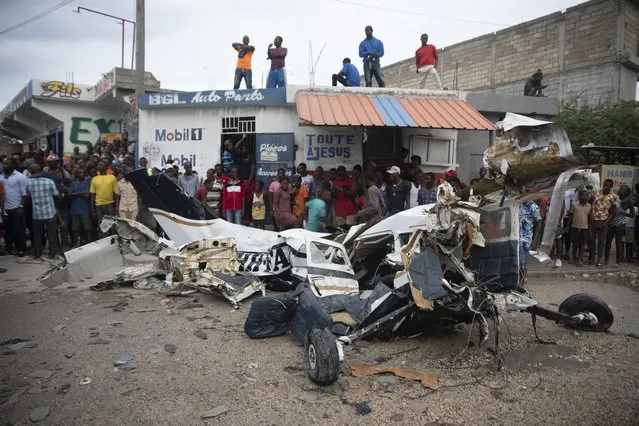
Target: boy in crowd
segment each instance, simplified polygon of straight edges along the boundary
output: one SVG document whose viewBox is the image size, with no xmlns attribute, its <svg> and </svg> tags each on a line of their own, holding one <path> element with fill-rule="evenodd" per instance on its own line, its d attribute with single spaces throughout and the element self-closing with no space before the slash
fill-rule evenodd
<svg viewBox="0 0 639 426">
<path fill-rule="evenodd" d="M 216 164 L 214 169 L 210 169 L 207 172 L 207 178 L 196 193 L 195 198 L 202 202 L 207 207 L 209 211 L 217 217 L 222 217 L 223 205 L 223 193 L 225 184 L 228 182 L 229 178 L 223 174 L 223 169 L 221 164 Z"/>
<path fill-rule="evenodd" d="M 228 222 L 240 225 L 243 210 L 244 192 L 245 191 L 244 184 L 238 176 L 238 168 L 234 165 L 230 170 L 230 178 L 225 185 L 223 194 L 224 204 L 223 205 L 226 217 Z"/>
<path fill-rule="evenodd" d="M 253 223 L 253 226 L 259 229 L 264 229 L 265 216 L 266 210 L 265 200 L 263 191 L 264 185 L 263 181 L 256 181 L 255 186 L 255 190 L 252 198 L 251 215 Z"/>
<path fill-rule="evenodd" d="M 178 186 L 186 193 L 190 196 L 193 197 L 198 188 L 199 178 L 198 180 L 197 172 L 193 171 L 191 163 L 186 160 L 183 164 L 184 169 L 184 173 L 178 176 Z"/>
<path fill-rule="evenodd" d="M 234 166 L 234 148 L 232 140 L 226 140 L 224 143 L 224 150 L 222 156 L 222 161 L 223 171 L 224 175 L 229 176 L 231 168 Z"/>
<path fill-rule="evenodd" d="M 625 261 L 630 263 L 633 255 L 633 248 L 635 236 L 635 224 L 637 208 L 637 197 L 634 195 L 630 195 L 627 207 L 624 211 L 626 215 L 625 230 L 625 239 L 624 237 L 626 253 Z"/>
<path fill-rule="evenodd" d="M 116 212 L 119 217 L 134 220 L 138 220 L 138 215 L 140 211 L 140 201 L 136 191 L 132 184 L 123 176 L 130 171 L 127 166 L 125 167 L 117 182 L 116 191 Z"/>
<path fill-rule="evenodd" d="M 387 207 L 387 215 L 390 216 L 409 208 L 410 204 L 410 196 L 412 184 L 400 177 L 401 172 L 400 168 L 396 166 L 392 166 L 387 170 L 387 174 L 390 176 L 390 181 L 386 188 L 388 202 Z"/>
<path fill-rule="evenodd" d="M 357 213 L 357 217 L 364 222 L 366 222 L 372 219 L 383 219 L 385 212 L 385 205 L 381 191 L 376 185 L 377 176 L 373 173 L 367 173 L 365 177 L 366 185 L 366 191 L 364 195 L 364 207 Z"/>
<path fill-rule="evenodd" d="M 301 227 L 303 222 L 305 210 L 305 205 L 309 197 L 307 188 L 302 185 L 302 179 L 299 175 L 293 176 L 293 188 L 291 192 L 292 202 L 293 202 L 292 213 L 296 218 L 299 226 Z"/>
<path fill-rule="evenodd" d="M 92 241 L 91 234 L 92 223 L 90 205 L 90 189 L 91 179 L 87 177 L 84 169 L 81 168 L 76 171 L 75 180 L 71 183 L 69 195 L 71 202 L 71 225 L 72 243 L 73 247 L 78 247 Z"/>
<path fill-rule="evenodd" d="M 619 201 L 619 197 L 612 192 L 613 182 L 611 179 L 605 179 L 602 190 L 595 192 L 591 199 L 592 209 L 591 213 L 592 221 L 592 226 L 589 245 L 590 250 L 589 261 L 592 265 L 596 252 L 596 266 L 601 268 L 608 229 L 609 221 L 615 214 Z"/>
<path fill-rule="evenodd" d="M 41 177 L 41 169 L 39 165 L 35 163 L 31 165 L 29 170 L 30 174 L 26 186 L 26 192 L 32 198 L 33 212 L 34 246 L 34 257 L 39 258 L 42 254 L 42 246 L 43 228 L 46 228 L 46 234 L 48 239 L 49 259 L 54 259 L 58 249 L 58 238 L 56 226 L 56 211 L 55 202 L 59 199 L 60 195 L 55 184 L 52 179 Z"/>
<path fill-rule="evenodd" d="M 619 266 L 621 262 L 624 262 L 624 254 L 625 246 L 624 242 L 625 236 L 625 231 L 626 217 L 630 216 L 634 218 L 634 214 L 632 215 L 626 212 L 629 206 L 631 191 L 629 186 L 625 185 L 621 185 L 617 191 L 617 195 L 619 199 L 619 203 L 614 213 L 610 217 L 608 225 L 606 240 L 604 265 L 607 265 L 609 261 L 609 256 L 613 238 L 615 239 L 616 253 L 616 265 Z"/>
<path fill-rule="evenodd" d="M 422 187 L 419 188 L 417 201 L 419 205 L 423 205 L 432 204 L 437 202 L 437 187 L 435 184 L 436 177 L 434 173 L 430 172 L 424 173 L 424 181 Z"/>
<path fill-rule="evenodd" d="M 335 201 L 335 225 L 338 227 L 349 227 L 356 224 L 356 208 L 354 200 L 353 186 L 354 182 L 352 178 L 347 176 L 345 167 L 340 165 L 337 169 L 337 177 L 333 180 L 332 191 L 333 197 Z"/>
<path fill-rule="evenodd" d="M 279 182 L 280 183 L 279 187 L 275 192 L 273 196 L 273 208 L 276 224 L 280 231 L 290 229 L 295 227 L 297 222 L 295 217 L 291 211 L 291 195 L 289 191 L 289 181 L 287 177 L 283 177 Z"/>
<path fill-rule="evenodd" d="M 585 247 L 589 238 L 589 217 L 593 208 L 588 202 L 588 191 L 582 189 L 579 193 L 579 198 L 577 203 L 573 203 L 570 209 L 568 223 L 570 230 L 573 257 L 576 266 L 583 266 L 583 258 Z"/>
<path fill-rule="evenodd" d="M 537 240 L 537 236 L 539 232 L 541 223 L 541 217 L 540 210 L 536 202 L 530 201 L 519 204 L 519 240 L 520 244 L 519 251 L 519 286 L 524 287 L 526 280 L 529 250 L 536 250 Z"/>
<path fill-rule="evenodd" d="M 297 168 L 297 172 L 299 175 L 301 179 L 301 185 L 309 191 L 314 181 L 314 177 L 313 176 L 308 174 L 307 169 L 307 165 L 304 163 L 300 163 Z"/>
<path fill-rule="evenodd" d="M 97 170 L 99 174 L 91 179 L 90 188 L 90 192 L 92 215 L 96 218 L 99 237 L 105 237 L 100 228 L 100 225 L 105 215 L 115 216 L 115 200 L 117 188 L 117 181 L 115 176 L 106 173 L 106 166 L 104 162 L 99 162 Z"/>
<path fill-rule="evenodd" d="M 326 225 L 323 223 L 327 214 L 327 209 L 331 199 L 331 193 L 328 184 L 325 184 L 322 189 L 319 197 L 316 197 L 308 201 L 305 206 L 306 207 L 307 215 L 306 229 L 315 232 L 326 232 Z"/>
<path fill-rule="evenodd" d="M 281 182 L 285 177 L 286 179 L 286 170 L 283 168 L 281 168 L 277 170 L 276 178 L 272 181 L 269 187 L 269 192 L 273 194 L 280 188 Z"/>
<path fill-rule="evenodd" d="M 323 167 L 319 166 L 315 168 L 315 178 L 313 182 L 309 191 L 309 196 L 312 198 L 320 198 L 323 191 L 328 184 L 330 188 L 330 184 L 324 177 L 324 171 Z"/>
</svg>

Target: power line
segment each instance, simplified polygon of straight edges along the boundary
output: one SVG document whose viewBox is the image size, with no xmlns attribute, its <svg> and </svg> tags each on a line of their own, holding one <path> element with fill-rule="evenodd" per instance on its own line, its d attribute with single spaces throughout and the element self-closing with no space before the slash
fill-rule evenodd
<svg viewBox="0 0 639 426">
<path fill-rule="evenodd" d="M 469 20 L 461 19 L 457 18 L 426 14 L 419 12 L 410 11 L 390 8 L 381 6 L 372 5 L 345 0 L 330 0 L 334 2 L 368 8 L 404 14 L 421 16 L 430 18 L 437 19 L 467 23 L 489 25 L 503 27 L 508 27 L 512 25 L 506 24 Z"/>
<path fill-rule="evenodd" d="M 4 34 L 19 28 L 32 22 L 43 17 L 64 6 L 72 2 L 74 0 L 64 0 L 59 3 L 42 12 L 39 13 L 21 22 L 10 27 L 0 31 L 0 36 Z"/>
</svg>

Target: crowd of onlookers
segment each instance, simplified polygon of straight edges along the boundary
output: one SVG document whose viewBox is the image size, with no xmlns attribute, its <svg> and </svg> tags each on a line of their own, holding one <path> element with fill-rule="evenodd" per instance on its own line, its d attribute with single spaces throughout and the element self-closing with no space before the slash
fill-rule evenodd
<svg viewBox="0 0 639 426">
<path fill-rule="evenodd" d="M 268 226 L 278 230 L 301 228 L 319 232 L 330 231 L 390 216 L 407 209 L 436 202 L 439 179 L 434 173 L 423 172 L 420 156 L 413 155 L 406 163 L 380 170 L 373 160 L 363 166 L 356 165 L 349 170 L 342 166 L 325 170 L 318 166 L 311 175 L 305 163 L 298 164 L 293 174 L 282 168 L 268 185 L 255 178 L 255 165 L 245 135 L 238 142 L 225 142 L 221 162 L 200 177 L 189 162 L 168 165 L 164 170 L 148 169 L 146 158 L 140 158 L 137 165 L 149 175 L 165 174 L 188 195 L 197 198 L 209 212 L 232 223 L 264 229 Z M 6 243 L 0 254 L 31 255 L 39 258 L 47 245 L 49 258 L 54 258 L 57 253 L 92 241 L 103 236 L 99 226 L 104 215 L 114 215 L 139 221 L 151 229 L 158 230 L 156 222 L 126 177 L 134 168 L 133 148 L 124 141 L 111 141 L 87 146 L 86 152 L 80 153 L 78 147 L 65 162 L 55 154 L 41 150 L 0 158 L 0 234 Z M 601 190 L 585 187 L 566 193 L 552 255 L 558 267 L 562 258 L 581 266 L 584 262 L 584 253 L 588 251 L 588 262 L 600 266 L 608 263 L 613 239 L 616 246 L 616 263 L 632 260 L 636 243 L 637 198 L 628 186 L 621 186 L 616 193 L 612 190 L 613 182 L 606 179 Z M 525 270 L 528 251 L 538 248 L 551 200 L 543 198 L 521 204 L 519 210 L 521 257 L 520 262 Z M 457 191 L 466 188 L 453 169 L 442 176 Z M 486 177 L 486 169 L 482 168 L 471 184 Z"/>
<path fill-rule="evenodd" d="M 267 225 L 279 230 L 302 227 L 316 232 L 344 228 L 373 219 L 385 217 L 415 206 L 435 202 L 436 181 L 434 173 L 423 173 L 420 167 L 421 159 L 416 155 L 407 163 L 380 171 L 372 160 L 367 162 L 365 171 L 359 164 L 347 171 L 343 165 L 326 171 L 318 166 L 311 175 L 303 162 L 298 165 L 292 178 L 285 168 L 278 170 L 277 175 L 268 186 L 255 178 L 255 167 L 246 138 L 242 137 L 239 141 L 226 143 L 221 163 L 201 177 L 188 162 L 167 165 L 166 169 L 149 168 L 145 157 L 140 158 L 136 167 L 146 169 L 148 175 L 164 174 L 178 185 L 185 193 L 202 201 L 202 206 L 215 215 L 231 222 L 264 229 Z M 139 221 L 151 229 L 158 230 L 156 222 L 126 177 L 134 168 L 133 149 L 124 141 L 109 141 L 87 146 L 86 152 L 80 153 L 78 148 L 64 161 L 55 154 L 41 150 L 0 158 L 0 236 L 4 237 L 4 247 L 0 254 L 30 255 L 40 257 L 46 247 L 50 258 L 61 252 L 104 236 L 99 226 L 104 215 L 114 215 Z M 453 170 L 446 173 L 446 178 L 455 188 L 463 187 Z"/>
<path fill-rule="evenodd" d="M 600 191 L 589 185 L 566 192 L 560 216 L 562 220 L 555 232 L 555 239 L 551 255 L 555 260 L 555 267 L 561 267 L 562 259 L 581 267 L 585 263 L 598 266 L 608 265 L 613 241 L 615 242 L 615 263 L 632 262 L 638 236 L 635 232 L 637 221 L 639 184 L 635 186 L 635 194 L 628 185 L 622 185 L 614 192 L 612 179 L 606 179 Z M 539 245 L 549 207 L 549 199 L 543 198 L 536 201 L 521 203 L 519 210 L 520 232 L 520 242 L 524 251 L 536 250 Z M 521 260 L 525 268 L 528 256 L 524 254 Z"/>
<path fill-rule="evenodd" d="M 98 226 L 104 215 L 117 215 L 136 220 L 143 220 L 151 226 L 155 226 L 153 218 L 141 204 L 133 187 L 124 176 L 134 168 L 133 148 L 124 141 L 103 141 L 95 145 L 88 144 L 84 154 L 76 147 L 72 155 L 64 161 L 53 153 L 42 150 L 0 157 L 0 211 L 1 215 L 0 236 L 4 237 L 5 245 L 0 254 L 31 255 L 39 258 L 47 245 L 49 258 L 54 258 L 59 251 L 78 246 L 94 240 L 103 235 Z"/>
<path fill-rule="evenodd" d="M 305 163 L 299 163 L 292 177 L 284 168 L 279 169 L 273 181 L 266 185 L 263 181 L 251 179 L 254 174 L 253 168 L 237 163 L 235 155 L 223 155 L 223 162 L 208 170 L 200 188 L 186 183 L 180 175 L 178 183 L 186 192 L 200 200 L 207 209 L 216 216 L 225 218 L 228 222 L 263 228 L 268 221 L 278 230 L 304 228 L 313 231 L 330 231 L 340 228 L 344 229 L 356 224 L 386 217 L 410 208 L 435 202 L 437 181 L 434 173 L 424 173 L 420 167 L 421 159 L 417 156 L 413 156 L 410 163 L 391 167 L 384 171 L 378 171 L 374 161 L 368 161 L 364 170 L 361 165 L 354 165 L 350 171 L 343 166 L 325 170 L 318 166 L 311 175 Z M 457 189 L 465 187 L 459 180 L 455 171 L 451 170 L 444 177 Z M 226 152 L 233 153 L 233 146 L 229 144 Z M 187 169 L 184 174 L 190 176 L 194 173 Z M 196 183 L 198 178 L 191 178 Z"/>
</svg>

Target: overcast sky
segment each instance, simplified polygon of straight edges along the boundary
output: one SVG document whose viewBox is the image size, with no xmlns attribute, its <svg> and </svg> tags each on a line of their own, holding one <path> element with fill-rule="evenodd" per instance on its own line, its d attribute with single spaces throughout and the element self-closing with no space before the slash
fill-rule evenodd
<svg viewBox="0 0 639 426">
<path fill-rule="evenodd" d="M 450 0 L 438 2 L 419 0 L 396 0 L 392 2 L 379 0 L 146 0 L 146 68 L 162 82 L 162 87 L 181 90 L 232 89 L 236 55 L 229 45 L 248 33 L 257 50 L 253 59 L 254 85 L 263 88 L 268 68 L 266 48 L 276 35 L 281 35 L 289 52 L 286 61 L 289 84 L 305 84 L 309 83 L 309 41 L 316 59 L 325 42 L 325 48 L 316 69 L 316 85 L 330 85 L 330 75 L 340 69 L 342 58 L 348 56 L 361 68 L 357 48 L 364 35 L 364 27 L 369 24 L 374 27 L 374 35 L 384 42 L 386 52 L 381 64 L 387 65 L 411 56 L 419 45 L 419 34 L 428 32 L 432 44 L 442 47 L 573 6 L 581 2 L 574 0 L 539 0 L 532 2 L 521 0 Z M 0 36 L 0 105 L 5 106 L 31 78 L 66 80 L 72 73 L 75 83 L 95 84 L 103 73 L 121 64 L 121 26 L 109 18 L 85 12 L 79 14 L 71 12 L 79 5 L 135 21 L 135 0 L 79 0 L 71 3 L 38 20 Z M 35 15 L 62 0 L 0 0 L 0 31 Z M 125 46 L 125 66 L 129 68 L 131 59 L 131 26 L 127 24 Z M 399 11 L 382 10 L 378 7 L 395 9 Z"/>
</svg>

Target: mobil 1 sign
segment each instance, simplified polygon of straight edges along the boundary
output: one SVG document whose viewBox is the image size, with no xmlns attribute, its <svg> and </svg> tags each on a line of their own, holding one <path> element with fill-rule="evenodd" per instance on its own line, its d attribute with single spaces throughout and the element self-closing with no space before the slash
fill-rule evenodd
<svg viewBox="0 0 639 426">
<path fill-rule="evenodd" d="M 320 166 L 327 168 L 335 167 L 341 165 L 350 166 L 362 163 L 363 154 L 362 143 L 362 133 L 359 129 L 347 127 L 304 127 L 304 160 L 309 168 Z"/>
<path fill-rule="evenodd" d="M 164 168 L 173 165 L 182 166 L 184 162 L 190 162 L 194 169 L 202 171 L 213 166 L 219 157 L 211 146 L 206 144 L 204 140 L 208 135 L 202 127 L 167 126 L 165 127 L 157 127 L 148 129 L 146 135 L 141 135 L 140 156 L 145 156 L 150 167 Z"/>
<path fill-rule="evenodd" d="M 172 129 L 160 128 L 154 130 L 154 140 L 163 142 L 164 140 L 169 142 L 174 141 L 202 141 L 203 128 L 190 128 Z"/>
</svg>

